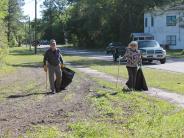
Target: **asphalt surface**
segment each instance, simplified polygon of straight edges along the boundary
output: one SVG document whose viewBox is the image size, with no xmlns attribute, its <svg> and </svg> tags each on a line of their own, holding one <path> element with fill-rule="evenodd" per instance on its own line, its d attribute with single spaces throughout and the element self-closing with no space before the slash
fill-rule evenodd
<svg viewBox="0 0 184 138">
<path fill-rule="evenodd" d="M 150 68 L 156 69 L 165 70 L 173 72 L 184 73 L 184 59 L 173 58 L 169 58 L 168 56 L 167 61 L 165 64 L 161 64 L 160 61 L 154 61 L 151 63 L 144 63 L 143 66 Z M 94 52 L 82 50 L 74 50 L 64 49 L 63 51 L 65 54 L 74 55 L 86 56 L 92 59 L 102 60 L 107 61 L 113 61 L 113 59 L 112 55 L 106 55 L 105 52 Z"/>
<path fill-rule="evenodd" d="M 182 57 L 181 59 L 177 58 L 169 58 L 168 56 L 167 61 L 165 64 L 160 64 L 160 62 L 158 61 L 154 61 L 151 63 L 144 63 L 143 66 L 150 68 L 164 70 L 173 72 L 184 73 L 184 60 Z M 105 52 L 92 51 L 82 50 L 78 50 L 63 48 L 61 48 L 62 53 L 69 55 L 75 55 L 87 57 L 92 59 L 108 61 L 113 61 L 113 59 L 112 55 L 106 55 Z M 42 48 L 46 46 L 41 46 Z"/>
<path fill-rule="evenodd" d="M 175 72 L 184 73 L 184 59 L 170 58 L 168 58 L 167 62 L 165 64 L 161 64 L 158 62 L 153 63 L 150 65 L 146 65 L 146 67 L 157 69 L 165 70 Z"/>
</svg>

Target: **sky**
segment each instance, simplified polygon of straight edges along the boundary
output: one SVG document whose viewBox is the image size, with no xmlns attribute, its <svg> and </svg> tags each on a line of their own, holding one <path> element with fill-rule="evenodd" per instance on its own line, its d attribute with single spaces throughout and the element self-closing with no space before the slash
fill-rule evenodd
<svg viewBox="0 0 184 138">
<path fill-rule="evenodd" d="M 25 6 L 24 4 L 23 9 L 24 15 L 26 15 L 30 16 L 30 18 L 32 21 L 35 17 L 35 0 L 25 0 Z M 37 10 L 37 17 L 40 18 L 41 18 L 41 10 L 42 10 L 40 6 L 40 4 L 41 6 L 44 0 L 37 0 L 38 5 L 37 8 L 38 12 Z"/>
</svg>

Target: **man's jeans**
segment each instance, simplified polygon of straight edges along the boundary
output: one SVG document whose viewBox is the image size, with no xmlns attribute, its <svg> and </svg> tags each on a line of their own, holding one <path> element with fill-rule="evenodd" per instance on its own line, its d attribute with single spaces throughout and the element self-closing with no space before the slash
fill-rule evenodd
<svg viewBox="0 0 184 138">
<path fill-rule="evenodd" d="M 48 64 L 49 77 L 50 87 L 53 92 L 54 90 L 59 91 L 60 89 L 60 87 L 62 79 L 62 73 L 61 69 L 59 65 L 55 66 L 54 66 L 50 64 Z M 55 84 L 54 83 L 55 79 L 54 74 L 56 75 L 56 87 L 55 89 Z"/>
</svg>

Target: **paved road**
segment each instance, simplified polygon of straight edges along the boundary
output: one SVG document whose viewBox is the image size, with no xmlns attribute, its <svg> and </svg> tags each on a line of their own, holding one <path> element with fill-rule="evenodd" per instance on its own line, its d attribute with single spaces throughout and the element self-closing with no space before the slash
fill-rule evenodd
<svg viewBox="0 0 184 138">
<path fill-rule="evenodd" d="M 153 65 L 146 65 L 147 67 L 152 68 L 166 70 L 174 72 L 184 73 L 184 59 L 177 59 L 171 58 L 167 60 L 166 64 L 161 64 L 157 62 L 152 64 Z"/>
<path fill-rule="evenodd" d="M 168 58 L 166 64 L 160 64 L 160 62 L 158 61 L 154 61 L 153 63 L 149 64 L 144 64 L 145 67 L 149 67 L 149 68 L 165 70 L 173 72 L 184 73 L 184 59 L 170 58 Z M 76 50 L 64 48 L 61 48 L 62 53 L 70 55 L 77 55 L 86 57 L 86 56 L 92 59 L 108 61 L 112 61 L 112 55 L 106 55 L 105 52 L 99 52 L 95 51 L 95 52 L 83 50 Z M 40 46 L 40 48 L 47 48 L 50 46 Z"/>
<path fill-rule="evenodd" d="M 144 66 L 147 67 L 155 69 L 159 69 L 164 70 L 175 72 L 182 73 L 184 73 L 184 59 L 178 59 L 172 58 L 168 58 L 166 63 L 161 65 L 159 61 L 154 61 L 154 62 L 150 64 L 146 64 L 145 62 Z M 90 58 L 99 60 L 112 61 L 112 56 L 110 55 L 106 55 L 105 52 L 93 52 L 89 51 L 91 52 L 84 50 L 76 50 L 66 49 L 62 49 L 65 54 L 73 55 L 88 56 Z"/>
</svg>

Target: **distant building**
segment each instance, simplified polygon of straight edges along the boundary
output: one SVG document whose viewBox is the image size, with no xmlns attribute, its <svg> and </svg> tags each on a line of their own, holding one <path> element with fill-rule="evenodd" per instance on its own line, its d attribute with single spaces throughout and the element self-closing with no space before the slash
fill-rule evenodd
<svg viewBox="0 0 184 138">
<path fill-rule="evenodd" d="M 144 33 L 148 33 L 153 35 L 155 40 L 156 40 L 162 45 L 168 45 L 170 49 L 184 49 L 184 5 L 178 5 L 180 6 L 176 6 L 164 9 L 165 10 L 158 9 L 160 10 L 154 10 L 145 12 L 144 17 Z"/>
</svg>

